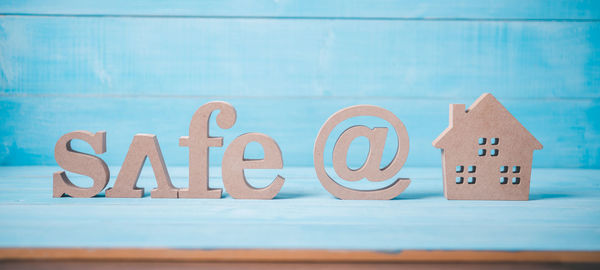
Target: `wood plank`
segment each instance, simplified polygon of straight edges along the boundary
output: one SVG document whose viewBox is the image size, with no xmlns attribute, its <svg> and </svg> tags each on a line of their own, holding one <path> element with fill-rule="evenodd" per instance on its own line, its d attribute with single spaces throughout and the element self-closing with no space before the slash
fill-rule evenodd
<svg viewBox="0 0 600 270">
<path fill-rule="evenodd" d="M 221 97 L 301 98 L 324 97 L 346 98 L 367 97 L 387 98 L 392 97 L 441 99 L 476 98 L 484 91 L 491 91 L 504 98 L 523 99 L 600 99 L 600 46 L 600 22 L 428 21 L 285 20 L 197 18 L 97 18 L 0 16 L 0 91 L 1 95 L 82 96 L 96 97 L 109 96 L 200 97 L 204 98 Z"/>
<path fill-rule="evenodd" d="M 31 97 L 0 97 L 1 137 L 0 165 L 56 165 L 53 155 L 55 142 L 64 134 L 76 130 L 107 131 L 107 153 L 100 156 L 112 166 L 120 166 L 135 133 L 149 133 L 157 135 L 166 163 L 170 165 L 188 165 L 188 149 L 178 146 L 178 137 L 188 135 L 189 125 L 192 115 L 199 106 L 214 99 L 189 97 L 185 98 L 122 97 Z M 320 98 L 301 99 L 279 98 L 222 98 L 235 106 L 238 113 L 237 123 L 230 130 L 221 130 L 215 123 L 211 123 L 211 134 L 225 137 L 225 147 L 236 137 L 247 132 L 261 132 L 273 137 L 282 149 L 284 166 L 311 166 L 314 140 L 320 127 L 331 114 L 345 107 L 358 104 L 373 104 L 390 110 L 405 123 L 410 137 L 410 151 L 406 165 L 440 167 L 441 157 L 439 150 L 432 147 L 431 143 L 448 125 L 448 103 L 473 103 L 473 99 L 460 99 L 444 100 L 440 99 L 364 98 L 357 97 L 340 99 Z M 597 100 L 538 100 L 504 99 L 504 95 L 498 95 L 499 100 L 538 138 L 545 148 L 534 153 L 533 167 L 582 168 L 598 168 L 600 161 L 600 120 L 597 116 L 600 112 L 600 105 Z M 382 120 L 367 117 L 350 120 L 337 127 L 330 139 L 328 148 L 332 149 L 335 136 L 351 125 L 360 124 L 371 126 L 390 126 Z M 350 150 L 350 164 L 360 165 L 367 151 L 368 144 L 366 140 L 357 140 Z M 384 161 L 390 161 L 395 153 L 394 135 L 389 135 L 389 142 L 384 151 Z M 211 149 L 211 165 L 220 166 L 224 148 Z M 248 151 L 250 155 L 261 155 L 260 147 L 250 145 Z M 89 146 L 83 143 L 73 144 L 86 151 L 90 150 Z"/>
<path fill-rule="evenodd" d="M 310 167 L 286 168 L 276 172 L 287 178 L 287 182 L 275 200 L 261 201 L 231 199 L 228 195 L 219 200 L 167 199 L 152 199 L 147 195 L 141 199 L 116 199 L 101 197 L 82 199 L 51 197 L 51 175 L 58 167 L 0 167 L 0 248 L 23 248 L 110 249 L 119 248 L 187 250 L 245 250 L 249 249 L 282 250 L 336 250 L 376 252 L 382 258 L 400 259 L 407 250 L 425 251 L 498 251 L 515 260 L 522 257 L 512 254 L 518 251 L 595 252 L 600 251 L 600 196 L 598 181 L 599 170 L 574 170 L 534 169 L 530 201 L 447 201 L 442 194 L 441 170 L 437 168 L 408 168 L 400 173 L 399 177 L 411 177 L 413 181 L 406 191 L 397 198 L 389 201 L 348 201 L 336 200 L 321 187 Z M 254 186 L 264 185 L 275 176 L 275 172 L 248 170 L 248 177 Z M 187 167 L 171 167 L 170 172 L 175 186 L 186 187 Z M 145 167 L 139 185 L 145 187 L 147 192 L 156 185 L 150 168 Z M 220 176 L 212 171 L 211 186 L 222 187 Z M 374 188 L 368 183 L 360 180 L 355 188 Z M 77 184 L 85 183 L 84 177 L 73 177 Z M 541 253 L 538 258 L 563 258 Z M 118 168 L 112 168 L 111 186 Z M 442 252 L 439 258 L 449 258 Z M 485 256 L 492 258 L 494 253 Z"/>
<path fill-rule="evenodd" d="M 534 263 L 529 262 L 525 263 L 503 262 L 477 263 L 473 262 L 459 263 L 452 262 L 444 263 L 437 262 L 433 263 L 422 262 L 414 263 L 401 262 L 395 263 L 384 262 L 366 263 L 349 263 L 343 262 L 325 263 L 303 262 L 202 262 L 136 261 L 84 261 L 80 260 L 72 261 L 49 261 L 31 260 L 29 261 L 0 261 L 0 267 L 13 270 L 58 269 L 68 270 L 75 269 L 101 270 L 106 269 L 148 270 L 161 269 L 169 269 L 194 270 L 199 269 L 232 270 L 242 269 L 255 270 L 265 270 L 292 269 L 299 270 L 303 269 L 314 270 L 357 270 L 362 269 L 367 270 L 376 268 L 383 270 L 392 269 L 396 270 L 407 269 L 432 270 L 432 269 L 465 270 L 487 269 L 492 270 L 510 269 L 517 270 L 533 270 L 596 269 L 599 265 L 595 263 L 559 263 L 551 264 L 546 262 Z"/>
<path fill-rule="evenodd" d="M 24 248 L 0 248 L 0 261 L 7 260 L 45 260 L 50 261 L 57 260 L 86 261 L 118 261 L 173 262 L 246 262 L 279 263 L 283 262 L 340 263 L 444 263 L 452 262 L 471 263 L 491 262 L 548 263 L 600 263 L 600 252 L 554 251 L 531 251 L 513 252 L 491 251 L 446 251 L 406 250 L 396 253 L 391 253 L 368 251 L 322 250 L 264 250 L 260 249 L 240 250 L 207 250 L 173 249 L 138 249 L 126 248 L 104 249 L 75 249 L 53 248 L 30 249 Z"/>
<path fill-rule="evenodd" d="M 192 1 L 188 0 L 171 3 L 160 1 L 124 1 L 108 0 L 99 2 L 87 0 L 77 1 L 69 0 L 51 1 L 29 0 L 24 1 L 12 0 L 0 2 L 0 13 L 72 15 L 128 15 L 181 16 L 233 16 L 302 17 L 351 18 L 437 18 L 512 19 L 600 19 L 598 2 L 591 0 L 565 1 L 521 0 L 504 0 L 500 1 L 484 0 L 461 0 L 449 2 L 444 0 L 422 1 L 413 0 L 401 1 L 376 0 L 372 1 L 349 1 L 333 0 L 319 1 L 315 0 L 293 1 Z"/>
</svg>

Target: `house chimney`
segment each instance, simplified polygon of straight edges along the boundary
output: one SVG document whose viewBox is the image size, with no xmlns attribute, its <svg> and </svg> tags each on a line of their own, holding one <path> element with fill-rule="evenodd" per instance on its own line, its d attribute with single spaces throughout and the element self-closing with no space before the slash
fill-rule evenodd
<svg viewBox="0 0 600 270">
<path fill-rule="evenodd" d="M 455 124 L 457 123 L 466 116 L 466 111 L 465 104 L 450 104 L 450 109 L 449 120 L 451 124 Z"/>
</svg>

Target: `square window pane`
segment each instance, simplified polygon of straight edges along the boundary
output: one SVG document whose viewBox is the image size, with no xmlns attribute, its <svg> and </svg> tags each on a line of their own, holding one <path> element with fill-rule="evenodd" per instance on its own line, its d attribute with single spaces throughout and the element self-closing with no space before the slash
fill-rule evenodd
<svg viewBox="0 0 600 270">
<path fill-rule="evenodd" d="M 464 179 L 463 177 L 456 177 L 456 184 L 462 184 Z"/>
<path fill-rule="evenodd" d="M 513 177 L 512 180 L 512 184 L 520 184 L 520 177 Z"/>
<path fill-rule="evenodd" d="M 508 178 L 506 177 L 500 177 L 500 184 L 507 184 L 508 182 Z"/>
<path fill-rule="evenodd" d="M 455 172 L 458 173 L 462 173 L 464 170 L 464 166 L 460 165 L 458 166 L 456 166 L 456 168 Z"/>
<path fill-rule="evenodd" d="M 485 145 L 486 143 L 486 138 L 479 138 L 478 140 L 478 144 L 481 145 Z"/>
<path fill-rule="evenodd" d="M 468 180 L 468 184 L 475 184 L 476 180 L 476 177 L 469 177 Z"/>
<path fill-rule="evenodd" d="M 478 154 L 480 156 L 485 156 L 486 152 L 486 149 L 479 149 Z"/>
<path fill-rule="evenodd" d="M 520 168 L 521 170 L 520 166 L 513 166 L 512 171 L 514 173 L 520 173 Z"/>
<path fill-rule="evenodd" d="M 498 145 L 499 143 L 499 138 L 492 138 L 491 140 L 491 144 L 494 145 Z"/>
</svg>

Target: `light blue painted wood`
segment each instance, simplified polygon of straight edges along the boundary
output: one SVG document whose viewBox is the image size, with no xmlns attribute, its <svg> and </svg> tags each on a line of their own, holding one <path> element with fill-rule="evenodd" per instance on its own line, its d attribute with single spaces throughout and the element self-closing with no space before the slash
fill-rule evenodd
<svg viewBox="0 0 600 270">
<path fill-rule="evenodd" d="M 53 154 L 54 146 L 59 137 L 68 132 L 78 130 L 107 131 L 107 153 L 100 156 L 110 165 L 121 165 L 134 134 L 145 133 L 157 134 L 167 165 L 188 165 L 188 149 L 178 146 L 179 137 L 188 135 L 189 124 L 195 109 L 211 99 L 197 98 L 121 98 L 105 97 L 99 98 L 77 97 L 2 97 L 0 103 L 5 109 L 1 111 L 3 121 L 0 125 L 6 136 L 1 137 L 3 149 L 0 159 L 4 165 L 44 164 L 55 165 Z M 225 136 L 225 147 L 236 137 L 247 132 L 261 132 L 273 137 L 281 147 L 285 166 L 313 166 L 313 145 L 319 128 L 331 114 L 345 107 L 358 104 L 371 104 L 383 107 L 395 113 L 406 125 L 410 139 L 410 149 L 407 166 L 441 166 L 441 153 L 430 144 L 448 125 L 448 100 L 357 98 L 335 99 L 256 98 L 224 98 L 236 108 L 238 115 L 237 123 L 230 130 L 222 130 L 211 120 L 211 136 Z M 501 101 L 546 148 L 535 152 L 533 163 L 534 167 L 597 167 L 600 159 L 599 121 L 600 105 L 596 100 L 505 100 L 499 95 Z M 350 163 L 354 165 L 361 164 L 368 147 L 365 139 L 356 143 L 356 148 L 351 148 Z M 363 124 L 371 127 L 382 126 L 386 123 L 375 118 L 359 118 L 339 125 L 336 134 L 353 124 Z M 389 137 L 383 159 L 390 161 L 394 154 L 394 137 Z M 220 165 L 224 148 L 215 148 L 211 153 L 211 165 Z M 472 104 L 473 100 L 456 99 L 451 102 Z M 92 152 L 88 145 L 77 144 L 82 149 Z M 329 151 L 333 148 L 334 133 L 330 138 Z M 251 147 L 250 154 L 261 150 Z"/>
<path fill-rule="evenodd" d="M 78 129 L 107 130 L 109 152 L 102 156 L 112 165 L 120 165 L 134 133 L 157 133 L 168 164 L 187 165 L 187 150 L 177 146 L 178 137 L 186 134 L 191 114 L 201 104 L 216 99 L 230 101 L 238 108 L 240 119 L 232 131 L 213 130 L 226 136 L 226 143 L 239 134 L 252 131 L 263 132 L 275 138 L 282 147 L 285 165 L 310 166 L 312 162 L 312 143 L 320 126 L 330 114 L 346 106 L 368 103 L 382 106 L 393 111 L 407 124 L 411 138 L 411 149 L 407 166 L 440 166 L 440 155 L 429 143 L 447 126 L 448 103 L 470 103 L 483 92 L 492 91 L 546 147 L 535 154 L 534 167 L 600 168 L 598 101 L 600 97 L 600 31 L 597 1 L 468 1 L 450 2 L 442 1 L 365 2 L 309 1 L 253 2 L 251 6 L 235 1 L 186 1 L 166 4 L 159 2 L 71 2 L 4 1 L 0 3 L 0 14 L 21 13 L 0 18 L 0 165 L 54 165 L 53 146 L 60 135 Z M 352 150 L 353 164 L 360 163 L 366 145 L 358 143 Z M 222 153 L 216 149 L 210 164 L 219 165 Z M 386 158 L 393 154 L 387 147 Z M 37 16 L 51 13 L 60 16 Z"/>
<path fill-rule="evenodd" d="M 324 190 L 316 179 L 312 168 L 286 168 L 278 172 L 288 179 L 279 195 L 272 201 L 235 200 L 227 196 L 221 200 L 167 199 L 152 199 L 147 196 L 141 199 L 112 199 L 101 197 L 87 199 L 51 198 L 51 175 L 58 167 L 0 167 L 0 247 L 145 247 L 206 249 L 223 248 L 263 248 L 360 249 L 396 252 L 407 249 L 444 250 L 572 250 L 577 251 L 600 250 L 600 196 L 598 170 L 567 170 L 537 169 L 533 171 L 530 201 L 447 201 L 442 194 L 441 169 L 407 168 L 400 175 L 411 177 L 414 181 L 397 199 L 389 201 L 344 201 L 335 199 Z M 175 185 L 184 187 L 187 180 L 187 167 L 168 167 Z M 249 177 L 254 184 L 263 184 L 274 177 L 274 172 L 256 172 L 248 169 Z M 139 184 L 147 189 L 156 185 L 150 168 L 145 168 Z M 219 168 L 211 168 L 211 186 L 221 187 Z M 112 167 L 111 186 L 119 167 Z"/>
<path fill-rule="evenodd" d="M 481 22 L 459 21 L 444 22 L 402 21 L 345 21 L 225 19 L 103 18 L 72 18 L 0 16 L 0 68 L 0 89 L 3 94 L 36 95 L 106 95 L 127 96 L 148 95 L 163 96 L 242 97 L 373 97 L 448 98 L 449 102 L 461 97 L 476 99 L 483 91 L 492 91 L 507 98 L 600 98 L 600 22 Z"/>
<path fill-rule="evenodd" d="M 597 1 L 589 0 L 559 0 L 555 1 L 533 0 L 457 0 L 453 1 L 437 0 L 422 1 L 414 0 L 395 1 L 391 0 L 353 0 L 349 1 L 339 0 L 312 0 L 250 1 L 238 0 L 221 1 L 217 0 L 201 1 L 186 0 L 182 1 L 151 1 L 135 0 L 129 1 L 107 0 L 103 1 L 83 0 L 78 1 L 70 0 L 47 1 L 39 0 L 5 0 L 0 3 L 0 13 L 42 14 L 95 15 L 143 15 L 176 16 L 259 16 L 282 17 L 369 18 L 445 18 L 454 19 L 458 18 L 483 19 L 596 19 L 600 18 L 600 5 Z"/>
</svg>

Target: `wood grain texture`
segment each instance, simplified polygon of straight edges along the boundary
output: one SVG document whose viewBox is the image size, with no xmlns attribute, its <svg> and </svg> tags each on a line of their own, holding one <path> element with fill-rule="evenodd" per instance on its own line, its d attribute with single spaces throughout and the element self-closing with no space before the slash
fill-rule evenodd
<svg viewBox="0 0 600 270">
<path fill-rule="evenodd" d="M 73 130 L 107 131 L 107 153 L 100 155 L 110 166 L 121 166 L 133 136 L 138 133 L 156 134 L 167 165 L 188 165 L 188 148 L 178 146 L 178 137 L 187 135 L 191 118 L 196 109 L 212 99 L 201 98 L 101 97 L 0 97 L 3 134 L 0 138 L 3 148 L 0 152 L 0 164 L 7 165 L 42 164 L 54 166 L 53 147 L 60 136 Z M 213 118 L 210 125 L 211 136 L 223 136 L 225 147 L 237 136 L 250 131 L 264 133 L 273 138 L 282 150 L 284 167 L 301 165 L 312 166 L 313 162 L 312 148 L 320 127 L 330 115 L 342 108 L 358 104 L 369 104 L 379 106 L 391 111 L 405 123 L 410 139 L 410 150 L 406 166 L 422 166 L 441 167 L 440 151 L 431 146 L 431 142 L 448 126 L 448 100 L 423 99 L 389 99 L 367 98 L 329 99 L 243 98 L 225 98 L 237 109 L 238 117 L 235 126 L 226 130 L 220 129 Z M 511 113 L 545 146 L 545 150 L 534 153 L 533 167 L 579 167 L 596 168 L 600 161 L 600 118 L 596 117 L 600 112 L 600 103 L 596 100 L 505 100 L 496 95 Z M 353 125 L 382 126 L 394 130 L 384 121 L 369 117 L 356 119 L 340 124 L 330 136 L 326 148 L 330 153 L 338 135 L 346 128 Z M 357 140 L 350 148 L 348 165 L 360 167 L 368 150 L 368 141 Z M 393 158 L 395 147 L 395 135 L 391 131 L 384 152 L 383 162 L 387 163 Z M 226 148 L 211 148 L 210 161 L 212 165 L 219 166 Z M 260 147 L 249 144 L 248 155 L 258 155 L 262 151 Z M 74 148 L 92 153 L 86 144 L 73 141 Z M 461 98 L 451 101 L 456 103 L 471 104 L 474 100 Z M 331 156 L 325 156 L 326 163 L 331 165 Z"/>
<path fill-rule="evenodd" d="M 0 20 L 2 53 L 0 59 L 2 70 L 1 90 L 3 94 L 27 95 L 139 96 L 261 97 L 316 98 L 373 97 L 426 98 L 437 99 L 476 98 L 484 92 L 491 92 L 500 97 L 509 98 L 547 99 L 600 98 L 600 48 L 596 45 L 600 39 L 600 22 L 541 22 L 419 21 L 293 20 L 150 18 L 96 18 L 1 16 Z"/>
<path fill-rule="evenodd" d="M 551 1 L 535 0 L 505 0 L 501 1 L 485 0 L 459 0 L 450 2 L 442 0 L 419 1 L 415 0 L 394 1 L 384 0 L 373 0 L 369 1 L 357 0 L 348 1 L 340 0 L 331 0 L 321 1 L 317 0 L 251 1 L 236 0 L 220 1 L 195 1 L 191 0 L 177 1 L 173 3 L 155 0 L 151 1 L 134 0 L 125 2 L 116 0 L 97 1 L 87 0 L 76 1 L 72 0 L 63 0 L 50 2 L 39 0 L 8 0 L 0 2 L 0 12 L 7 14 L 51 15 L 77 15 L 166 16 L 240 16 L 298 18 L 313 18 L 317 17 L 333 19 L 351 18 L 352 19 L 371 18 L 454 19 L 460 18 L 471 19 L 506 19 L 529 20 L 533 19 L 550 20 L 565 19 L 595 20 L 600 19 L 599 4 L 592 0 Z"/>
<path fill-rule="evenodd" d="M 427 144 L 446 126 L 447 103 L 472 103 L 482 92 L 492 92 L 547 147 L 534 157 L 534 167 L 583 168 L 600 168 L 598 101 L 600 97 L 600 25 L 597 1 L 403 1 L 332 1 L 287 1 L 242 3 L 238 1 L 184 1 L 166 4 L 162 2 L 72 1 L 1 1 L 0 6 L 0 128 L 0 165 L 56 165 L 49 149 L 62 134 L 79 129 L 108 130 L 108 153 L 104 156 L 111 166 L 121 164 L 127 143 L 137 131 L 157 134 L 168 165 L 186 165 L 185 152 L 175 143 L 196 108 L 208 101 L 221 100 L 231 101 L 246 119 L 238 122 L 232 131 L 223 132 L 229 139 L 249 131 L 261 132 L 273 137 L 281 147 L 285 166 L 308 166 L 312 164 L 310 149 L 319 127 L 330 114 L 346 106 L 369 103 L 391 110 L 407 124 L 412 150 L 407 162 L 408 166 L 440 166 L 438 152 Z M 145 118 L 133 111 L 143 106 L 152 118 Z M 219 165 L 222 152 L 217 150 L 211 165 Z M 355 145 L 359 157 L 366 144 L 362 142 Z M 44 131 L 25 133 L 38 126 Z M 357 164 L 362 160 L 357 156 L 349 162 Z"/>
<path fill-rule="evenodd" d="M 92 249 L 117 248 L 142 248 L 211 250 L 234 249 L 300 249 L 366 251 L 392 256 L 406 250 L 464 250 L 513 252 L 522 251 L 599 251 L 600 247 L 600 196 L 597 170 L 575 170 L 533 169 L 530 201 L 449 201 L 443 198 L 441 169 L 406 168 L 399 173 L 400 177 L 411 177 L 412 183 L 398 198 L 388 201 L 349 201 L 337 200 L 321 187 L 311 167 L 285 168 L 281 170 L 246 170 L 247 179 L 255 187 L 267 186 L 277 174 L 286 177 L 286 183 L 273 201 L 235 200 L 224 192 L 224 199 L 150 199 L 149 190 L 156 185 L 151 167 L 144 167 L 138 185 L 147 189 L 143 199 L 111 198 L 52 198 L 51 175 L 58 167 L 35 167 L 0 167 L 0 248 L 77 248 Z M 187 167 L 170 167 L 170 172 L 175 187 L 187 186 Z M 223 187 L 219 168 L 211 168 L 211 187 Z M 343 183 L 354 188 L 374 188 L 369 181 Z M 85 177 L 70 175 L 72 180 L 81 185 L 92 182 Z M 110 172 L 117 172 L 119 167 L 112 167 Z M 113 176 L 109 186 L 115 181 Z"/>
<path fill-rule="evenodd" d="M 570 251 L 527 251 L 513 252 L 491 251 L 446 251 L 406 250 L 394 253 L 370 251 L 324 250 L 290 250 L 276 249 L 272 250 L 258 249 L 252 249 L 230 250 L 226 249 L 214 250 L 172 249 L 140 249 L 126 248 L 104 249 L 28 248 L 0 248 L 0 261 L 29 261 L 42 260 L 51 261 L 58 260 L 81 261 L 118 261 L 173 262 L 246 262 L 279 263 L 283 262 L 342 263 L 437 263 L 459 262 L 466 263 L 497 262 L 541 263 L 600 263 L 600 252 Z"/>
<path fill-rule="evenodd" d="M 57 269 L 64 270 L 82 269 L 95 270 L 113 269 L 142 270 L 169 269 L 193 270 L 200 269 L 229 270 L 245 269 L 250 270 L 268 270 L 291 269 L 298 270 L 302 269 L 315 270 L 368 270 L 376 268 L 383 270 L 401 270 L 405 269 L 420 270 L 433 270 L 442 268 L 450 270 L 476 270 L 480 269 L 499 270 L 507 269 L 522 270 L 544 270 L 585 269 L 595 269 L 599 267 L 599 263 L 547 263 L 543 262 L 537 263 L 492 262 L 486 263 L 476 263 L 472 262 L 460 263 L 451 262 L 447 263 L 436 262 L 432 263 L 419 262 L 415 263 L 399 262 L 352 263 L 334 262 L 317 263 L 313 262 L 169 262 L 151 261 L 147 262 L 137 261 L 60 261 L 28 260 L 30 261 L 0 261 L 0 268 L 15 270 Z"/>
</svg>

